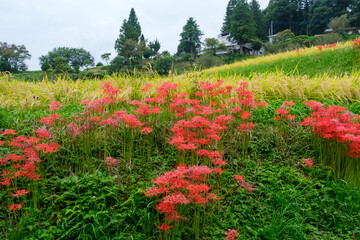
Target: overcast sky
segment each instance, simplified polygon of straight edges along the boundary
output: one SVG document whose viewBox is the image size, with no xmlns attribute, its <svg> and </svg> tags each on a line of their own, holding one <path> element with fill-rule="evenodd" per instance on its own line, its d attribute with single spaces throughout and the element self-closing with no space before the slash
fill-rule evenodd
<svg viewBox="0 0 360 240">
<path fill-rule="evenodd" d="M 123 20 L 128 18 L 130 9 L 134 8 L 144 35 L 147 40 L 151 41 L 157 38 L 161 45 L 160 52 L 166 50 L 175 53 L 180 39 L 179 35 L 188 18 L 193 17 L 204 34 L 203 39 L 217 36 L 220 32 L 228 0 L 127 0 L 36 0 L 0 0 L 0 42 L 5 42 L 9 44 L 24 45 L 32 56 L 30 60 L 26 61 L 30 70 L 40 70 L 38 57 L 45 54 L 57 47 L 68 47 L 83 48 L 91 53 L 95 58 L 95 63 L 102 61 L 100 55 L 108 52 L 112 53 L 111 58 L 115 57 L 114 44 L 118 36 Z M 258 0 L 262 9 L 266 8 L 269 0 Z"/>
</svg>

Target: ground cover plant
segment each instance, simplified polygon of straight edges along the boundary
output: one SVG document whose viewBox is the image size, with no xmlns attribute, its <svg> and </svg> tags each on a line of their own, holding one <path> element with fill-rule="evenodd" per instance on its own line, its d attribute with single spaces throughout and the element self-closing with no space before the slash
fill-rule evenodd
<svg viewBox="0 0 360 240">
<path fill-rule="evenodd" d="M 0 116 L 0 160 L 1 238 L 8 239 L 286 239 L 358 239 L 360 235 L 359 148 L 360 120 L 360 108 L 355 95 L 350 97 L 332 92 L 319 102 L 305 94 L 301 99 L 289 89 L 276 97 L 276 92 L 262 95 L 254 78 L 236 81 L 209 79 L 194 76 L 185 86 L 181 80 L 167 79 L 150 82 L 142 78 L 134 82 L 122 81 L 68 82 L 63 79 L 54 83 L 32 83 L 21 89 L 17 96 L 4 91 Z M 1 84 L 15 86 L 21 86 L 21 82 L 5 79 Z M 338 79 L 356 79 L 356 74 L 333 78 Z M 23 95 L 28 97 L 24 102 L 16 103 Z M 358 45 L 353 41 L 355 51 Z"/>
</svg>

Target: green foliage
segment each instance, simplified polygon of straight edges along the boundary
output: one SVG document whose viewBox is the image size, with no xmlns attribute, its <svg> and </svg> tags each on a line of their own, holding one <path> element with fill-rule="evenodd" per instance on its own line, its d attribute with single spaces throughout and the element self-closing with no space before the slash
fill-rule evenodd
<svg viewBox="0 0 360 240">
<path fill-rule="evenodd" d="M 326 45 L 336 43 L 343 41 L 343 37 L 340 35 L 336 33 L 330 33 L 332 34 L 328 34 L 320 36 L 316 38 L 316 45 Z"/>
<path fill-rule="evenodd" d="M 199 27 L 195 20 L 191 17 L 187 20 L 187 22 L 185 26 L 184 24 L 183 31 L 180 35 L 181 37 L 180 42 L 178 46 L 177 53 L 180 54 L 187 53 L 191 54 L 193 60 L 199 51 L 201 46 L 201 37 L 203 34 L 199 29 Z"/>
<path fill-rule="evenodd" d="M 255 31 L 256 38 L 263 40 L 267 40 L 268 32 L 268 27 L 266 22 L 265 15 L 260 9 L 260 6 L 257 0 L 252 0 L 250 3 L 250 8 L 255 25 L 256 33 Z"/>
<path fill-rule="evenodd" d="M 221 65 L 222 62 L 219 57 L 211 55 L 212 54 L 205 53 L 201 55 L 196 59 L 196 63 L 199 67 L 204 68 L 209 68 L 215 66 Z"/>
<path fill-rule="evenodd" d="M 341 76 L 345 73 L 349 74 L 358 69 L 357 60 L 358 62 L 358 54 L 350 48 L 344 48 L 331 51 L 308 55 L 300 56 L 285 59 L 275 60 L 268 63 L 263 63 L 239 68 L 220 71 L 217 73 L 219 77 L 233 75 L 251 77 L 253 73 L 275 73 L 281 71 L 288 75 L 307 75 L 311 77 L 325 74 Z"/>
<path fill-rule="evenodd" d="M 82 48 L 59 47 L 60 48 L 55 48 L 47 54 L 39 57 L 41 67 L 45 69 L 49 64 L 53 70 L 57 70 L 61 72 L 66 72 L 70 70 L 74 70 L 75 72 L 79 72 L 79 69 L 95 65 L 94 64 L 94 58 L 89 52 Z"/>
<path fill-rule="evenodd" d="M 274 38 L 275 41 L 281 41 L 293 38 L 294 37 L 295 37 L 294 33 L 289 29 L 286 29 L 286 30 L 279 32 L 277 36 L 275 37 Z"/>
<path fill-rule="evenodd" d="M 217 39 L 213 38 L 206 38 L 204 43 L 204 47 L 205 47 L 203 51 L 209 53 L 214 56 L 215 56 L 217 51 L 225 51 L 227 50 L 227 46 L 226 48 L 225 44 L 219 42 Z"/>
<path fill-rule="evenodd" d="M 256 29 L 255 22 L 252 15 L 249 4 L 244 0 L 240 0 L 236 6 L 233 10 L 230 19 L 230 38 L 238 43 L 240 47 L 240 53 L 243 54 L 243 47 L 242 45 L 248 42 L 251 42 L 253 38 L 255 38 Z"/>
<path fill-rule="evenodd" d="M 0 42 L 0 72 L 3 71 L 16 72 L 20 71 L 24 71 L 28 68 L 27 67 L 24 61 L 31 58 L 31 56 L 27 50 L 26 49 L 24 45 L 7 44 L 6 42 Z"/>
<path fill-rule="evenodd" d="M 235 8 L 238 3 L 238 0 L 229 0 L 228 4 L 227 5 L 226 11 L 222 28 L 221 27 L 221 32 L 225 34 L 226 33 L 230 33 L 230 20 L 232 13 L 233 9 Z"/>
<path fill-rule="evenodd" d="M 111 59 L 110 58 L 111 53 L 105 53 L 101 55 L 101 59 L 105 61 L 107 65 L 109 63 L 107 62 Z"/>
<path fill-rule="evenodd" d="M 331 20 L 328 26 L 333 29 L 331 30 L 335 33 L 341 34 L 342 33 L 345 31 L 345 28 L 349 27 L 349 20 L 347 14 L 343 14 L 345 15 L 341 15 L 340 17 L 334 18 Z"/>
<path fill-rule="evenodd" d="M 144 54 L 144 58 L 148 59 L 149 58 L 156 56 L 158 54 L 158 50 L 159 51 L 161 46 L 159 41 L 156 39 L 155 41 L 151 42 L 149 42 L 148 46 L 149 47 L 145 49 Z"/>
<path fill-rule="evenodd" d="M 265 44 L 265 48 L 267 53 L 275 53 L 294 50 L 302 48 L 310 47 L 314 45 L 321 45 L 323 44 L 318 41 L 324 37 L 325 37 L 326 39 L 327 35 L 316 37 L 311 37 L 304 35 L 300 35 L 295 37 L 281 41 L 278 41 L 271 44 L 269 43 Z"/>
<path fill-rule="evenodd" d="M 123 53 L 130 50 L 125 50 L 127 47 L 126 42 L 131 40 L 133 44 L 131 45 L 137 44 L 139 42 L 141 34 L 141 28 L 137 17 L 134 9 L 132 8 L 130 12 L 128 20 L 124 19 L 123 23 L 120 29 L 120 33 L 118 38 L 115 43 L 115 49 L 120 55 L 124 56 Z"/>
<path fill-rule="evenodd" d="M 157 57 L 155 61 L 154 62 L 154 68 L 159 74 L 164 75 L 168 74 L 170 70 L 171 70 L 174 62 L 174 58 L 169 55 L 162 55 L 164 56 Z"/>
</svg>

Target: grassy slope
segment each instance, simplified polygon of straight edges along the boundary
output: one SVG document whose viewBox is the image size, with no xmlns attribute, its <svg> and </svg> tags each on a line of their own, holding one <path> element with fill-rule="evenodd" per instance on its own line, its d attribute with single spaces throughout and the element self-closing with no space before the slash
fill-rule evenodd
<svg viewBox="0 0 360 240">
<path fill-rule="evenodd" d="M 339 75 L 349 74 L 359 70 L 359 53 L 352 48 L 349 43 L 339 45 L 341 46 L 328 49 L 323 48 L 321 52 L 315 47 L 306 49 L 302 49 L 298 52 L 294 51 L 261 57 L 232 64 L 226 66 L 222 66 L 210 69 L 205 72 L 210 75 L 215 75 L 218 77 L 227 77 L 233 75 L 251 77 L 254 73 L 258 74 L 282 72 L 286 75 L 308 75 L 309 77 L 320 76 L 324 74 L 341 76 Z"/>
</svg>

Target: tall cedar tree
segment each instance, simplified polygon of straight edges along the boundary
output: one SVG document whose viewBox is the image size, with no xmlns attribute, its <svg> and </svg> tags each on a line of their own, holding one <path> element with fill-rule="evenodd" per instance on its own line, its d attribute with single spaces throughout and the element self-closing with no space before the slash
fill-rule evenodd
<svg viewBox="0 0 360 240">
<path fill-rule="evenodd" d="M 268 31 L 265 15 L 260 9 L 260 6 L 257 0 L 252 0 L 250 4 L 250 7 L 255 24 L 256 32 L 256 37 L 262 40 L 266 40 Z"/>
<path fill-rule="evenodd" d="M 255 26 L 255 22 L 252 15 L 249 4 L 244 0 L 240 0 L 236 6 L 233 10 L 230 19 L 230 34 L 229 39 L 236 41 L 239 45 L 241 54 L 244 54 L 243 49 L 243 45 L 248 42 L 251 42 L 255 37 L 256 28 Z"/>
<path fill-rule="evenodd" d="M 139 39 L 142 34 L 141 33 L 141 28 L 137 17 L 134 9 L 132 8 L 130 12 L 128 20 L 124 19 L 123 23 L 120 29 L 120 33 L 118 38 L 115 43 L 115 50 L 121 55 L 124 51 L 125 42 L 128 40 L 133 40 L 132 43 L 136 42 L 137 44 L 139 41 Z"/>
<path fill-rule="evenodd" d="M 291 31 L 296 33 L 295 24 L 297 14 L 299 0 L 289 1 L 291 0 L 270 0 L 268 6 L 266 10 L 268 19 L 269 22 L 273 20 L 273 29 L 274 33 L 276 33 L 282 31 L 286 29 L 291 29 Z"/>
<path fill-rule="evenodd" d="M 190 53 L 193 60 L 195 57 L 198 53 L 198 52 L 201 47 L 201 37 L 203 34 L 199 29 L 199 27 L 196 22 L 191 16 L 187 21 L 186 25 L 183 27 L 183 31 L 180 35 L 181 37 L 180 42 L 178 46 L 178 54 L 186 53 Z"/>
<path fill-rule="evenodd" d="M 236 6 L 238 4 L 239 0 L 230 0 L 228 3 L 226 10 L 226 11 L 223 24 L 221 31 L 222 34 L 228 34 L 230 31 L 230 18 L 233 10 Z"/>
</svg>

